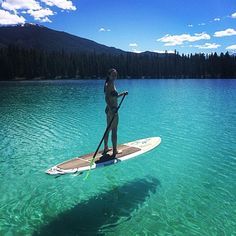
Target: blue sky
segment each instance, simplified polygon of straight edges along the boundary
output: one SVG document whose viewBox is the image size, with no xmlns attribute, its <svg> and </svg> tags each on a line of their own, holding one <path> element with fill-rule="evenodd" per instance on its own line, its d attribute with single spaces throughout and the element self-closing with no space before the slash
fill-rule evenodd
<svg viewBox="0 0 236 236">
<path fill-rule="evenodd" d="M 197 53 L 202 52 L 206 53 L 217 52 L 236 52 L 236 0 L 177 0 L 107 0 L 0 0 L 0 24 L 3 25 L 30 22 L 38 23 L 54 29 L 67 32 L 75 35 L 93 40 L 99 43 L 129 51 L 139 52 L 146 51 L 154 51 L 159 52 L 168 50 L 171 54 L 175 49 L 181 53 Z"/>
</svg>

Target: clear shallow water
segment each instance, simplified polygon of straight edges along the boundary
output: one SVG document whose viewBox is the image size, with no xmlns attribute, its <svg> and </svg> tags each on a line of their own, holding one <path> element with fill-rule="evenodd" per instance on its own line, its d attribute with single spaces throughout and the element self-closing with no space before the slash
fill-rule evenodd
<svg viewBox="0 0 236 236">
<path fill-rule="evenodd" d="M 95 150 L 105 128 L 103 81 L 73 81 L 0 83 L 0 235 L 81 235 L 85 234 L 132 235 L 236 235 L 236 98 L 236 80 L 121 80 L 116 82 L 118 90 L 129 90 L 129 95 L 125 100 L 120 110 L 119 143 L 152 136 L 159 136 L 163 139 L 161 145 L 151 152 L 126 162 L 92 171 L 88 180 L 84 181 L 82 176 L 64 176 L 56 178 L 43 174 L 46 169 L 59 162 Z M 148 160 L 144 165 L 143 159 Z"/>
</svg>

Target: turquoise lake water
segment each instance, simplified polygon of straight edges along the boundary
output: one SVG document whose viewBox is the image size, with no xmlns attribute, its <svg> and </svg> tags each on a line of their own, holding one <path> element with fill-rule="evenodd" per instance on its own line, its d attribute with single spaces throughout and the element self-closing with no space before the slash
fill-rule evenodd
<svg viewBox="0 0 236 236">
<path fill-rule="evenodd" d="M 117 80 L 117 91 L 129 90 L 129 94 L 125 99 L 119 112 L 120 118 L 118 137 L 118 142 L 122 143 L 152 136 L 160 136 L 163 140 L 159 147 L 148 153 L 131 160 L 91 172 L 87 181 L 82 180 L 85 175 L 68 175 L 57 178 L 44 174 L 46 169 L 58 163 L 73 157 L 95 151 L 105 129 L 105 107 L 103 91 L 103 81 L 63 81 L 0 83 L 0 231 L 0 235 L 152 235 L 236 235 L 236 80 L 176 80 Z"/>
</svg>

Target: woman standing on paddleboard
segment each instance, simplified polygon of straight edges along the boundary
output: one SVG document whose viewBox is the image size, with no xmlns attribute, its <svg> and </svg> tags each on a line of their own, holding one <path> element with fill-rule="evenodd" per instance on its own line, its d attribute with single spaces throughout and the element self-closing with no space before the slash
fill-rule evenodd
<svg viewBox="0 0 236 236">
<path fill-rule="evenodd" d="M 104 138 L 104 153 L 109 152 L 108 143 L 109 132 L 112 131 L 112 138 L 113 152 L 113 156 L 121 152 L 117 149 L 117 133 L 118 121 L 119 119 L 117 110 L 118 104 L 118 97 L 129 94 L 127 93 L 129 92 L 123 92 L 119 94 L 118 93 L 115 87 L 114 81 L 116 80 L 117 76 L 117 71 L 114 69 L 109 69 L 108 73 L 107 78 L 104 85 L 105 100 L 107 105 L 105 110 L 107 118 L 107 126 L 109 125 L 114 115 L 114 119 L 111 125 L 109 130 L 106 134 Z"/>
</svg>

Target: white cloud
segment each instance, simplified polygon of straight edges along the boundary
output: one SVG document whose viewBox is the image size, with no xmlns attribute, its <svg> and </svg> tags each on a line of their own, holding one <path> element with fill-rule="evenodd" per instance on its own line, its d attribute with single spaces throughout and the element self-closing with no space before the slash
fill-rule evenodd
<svg viewBox="0 0 236 236">
<path fill-rule="evenodd" d="M 134 48 L 131 50 L 135 53 L 142 53 L 142 51 L 135 48 Z"/>
<path fill-rule="evenodd" d="M 138 47 L 138 44 L 136 43 L 130 43 L 129 46 L 132 47 Z"/>
<path fill-rule="evenodd" d="M 193 42 L 201 40 L 207 40 L 211 38 L 207 33 L 203 32 L 198 34 L 197 33 L 192 36 L 193 35 L 188 34 L 174 35 L 170 35 L 168 34 L 163 37 L 159 39 L 156 40 L 162 42 L 166 43 L 163 45 L 167 46 L 171 46 L 180 45 L 184 43 L 185 42 Z"/>
<path fill-rule="evenodd" d="M 164 53 L 173 54 L 176 52 L 172 50 L 154 50 L 154 52 L 159 53 Z"/>
<path fill-rule="evenodd" d="M 197 25 L 202 26 L 207 25 L 204 23 L 201 23 Z"/>
<path fill-rule="evenodd" d="M 193 25 L 192 24 L 188 24 L 188 27 L 193 27 Z"/>
<path fill-rule="evenodd" d="M 0 25 L 18 24 L 22 24 L 25 23 L 25 18 L 21 16 L 19 16 L 15 14 L 11 14 L 10 12 L 3 10 L 0 9 Z"/>
<path fill-rule="evenodd" d="M 31 9 L 36 10 L 41 8 L 39 4 L 39 3 L 34 0 L 6 0 L 2 2 L 2 8 L 6 9 L 7 10 L 11 10 L 16 12 L 16 10 L 23 9 Z"/>
<path fill-rule="evenodd" d="M 236 12 L 231 15 L 232 18 L 236 18 Z"/>
<path fill-rule="evenodd" d="M 226 47 L 226 49 L 232 51 L 236 51 L 236 44 L 234 45 L 233 45 Z"/>
<path fill-rule="evenodd" d="M 50 16 L 55 14 L 48 8 L 44 9 L 36 10 L 28 10 L 27 13 L 34 17 L 35 20 L 40 20 L 42 22 L 47 22 L 51 21 L 47 18 L 45 17 Z"/>
<path fill-rule="evenodd" d="M 112 30 L 110 29 L 106 29 L 102 27 L 102 28 L 99 29 L 99 32 L 110 32 Z"/>
<path fill-rule="evenodd" d="M 220 21 L 220 18 L 214 18 L 214 21 Z"/>
<path fill-rule="evenodd" d="M 39 21 L 42 22 L 47 22 L 51 23 L 52 21 L 47 17 L 41 19 L 40 17 Z"/>
<path fill-rule="evenodd" d="M 194 47 L 201 49 L 215 49 L 221 46 L 220 44 L 212 43 L 206 43 L 202 45 L 195 45 Z"/>
<path fill-rule="evenodd" d="M 68 0 L 42 0 L 42 2 L 43 2 L 49 6 L 55 6 L 62 9 L 67 10 L 76 10 L 76 8 L 73 4 L 72 1 Z"/>
<path fill-rule="evenodd" d="M 227 29 L 222 31 L 218 31 L 214 33 L 214 37 L 218 37 L 231 36 L 236 35 L 236 30 L 232 29 L 233 28 L 229 28 Z"/>
<path fill-rule="evenodd" d="M 56 7 L 60 8 L 60 10 L 76 10 L 76 8 L 73 4 L 71 0 L 3 0 L 5 1 L 0 0 L 0 5 L 3 9 L 7 10 L 12 11 L 15 13 L 12 18 L 18 19 L 19 23 L 21 23 L 24 18 L 24 22 L 25 22 L 25 18 L 21 16 L 16 15 L 19 14 L 28 14 L 34 18 L 34 20 L 42 22 L 51 22 L 51 20 L 47 17 L 53 15 L 57 13 L 55 12 L 48 8 L 42 8 L 41 4 L 39 3 L 43 3 L 51 7 L 55 6 Z M 111 29 L 107 29 L 108 32 Z M 5 15 L 8 13 L 4 13 Z"/>
</svg>

